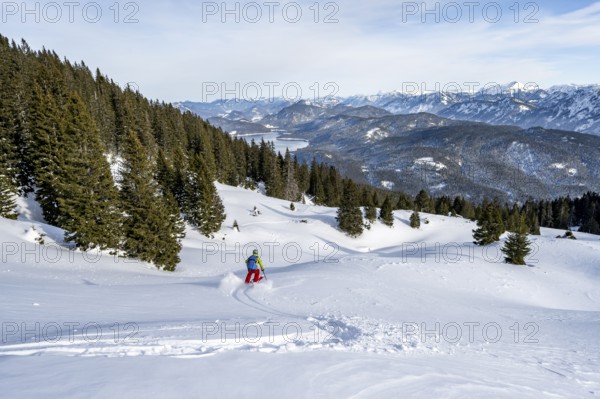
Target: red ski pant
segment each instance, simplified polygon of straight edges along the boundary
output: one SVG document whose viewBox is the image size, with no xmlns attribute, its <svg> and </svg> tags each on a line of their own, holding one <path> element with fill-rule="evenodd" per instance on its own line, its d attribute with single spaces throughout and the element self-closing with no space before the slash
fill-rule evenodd
<svg viewBox="0 0 600 399">
<path fill-rule="evenodd" d="M 258 269 L 254 270 L 248 270 L 248 273 L 246 277 L 245 282 L 247 284 L 249 283 L 253 275 L 254 275 L 254 282 L 258 282 L 260 279 L 260 270 Z"/>
</svg>

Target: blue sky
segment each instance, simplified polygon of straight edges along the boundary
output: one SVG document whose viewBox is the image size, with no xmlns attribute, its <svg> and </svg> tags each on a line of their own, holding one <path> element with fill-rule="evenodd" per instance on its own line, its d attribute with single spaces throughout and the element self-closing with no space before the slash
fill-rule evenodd
<svg viewBox="0 0 600 399">
<path fill-rule="evenodd" d="M 201 1 L 121 2 L 101 1 L 82 2 L 69 6 L 62 2 L 8 2 L 2 2 L 0 33 L 14 39 L 25 38 L 34 50 L 45 46 L 74 61 L 84 60 L 92 69 L 96 67 L 122 85 L 133 81 L 147 97 L 170 101 L 265 96 L 299 96 L 369 94 L 418 86 L 430 91 L 456 84 L 465 88 L 512 81 L 530 82 L 546 87 L 556 84 L 577 84 L 600 83 L 597 68 L 600 63 L 600 2 L 576 0 L 568 1 L 426 1 L 408 2 L 385 0 L 367 2 L 363 0 L 272 2 Z"/>
</svg>

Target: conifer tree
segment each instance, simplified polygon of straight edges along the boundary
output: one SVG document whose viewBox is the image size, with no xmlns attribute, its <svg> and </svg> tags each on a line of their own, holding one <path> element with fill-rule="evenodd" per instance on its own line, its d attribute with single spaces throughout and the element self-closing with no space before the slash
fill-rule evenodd
<svg viewBox="0 0 600 399">
<path fill-rule="evenodd" d="M 294 159 L 295 164 L 298 165 L 297 170 L 297 175 L 298 185 L 301 193 L 304 194 L 308 192 L 310 188 L 310 171 L 309 167 L 306 162 L 299 164 L 296 155 Z"/>
<path fill-rule="evenodd" d="M 570 217 L 571 215 L 569 203 L 570 199 L 566 198 L 562 198 L 558 201 L 555 201 L 555 210 L 553 213 L 555 217 L 554 222 L 554 228 L 561 229 L 569 229 L 570 223 Z"/>
<path fill-rule="evenodd" d="M 457 212 L 466 219 L 473 220 L 475 219 L 475 210 L 472 203 L 469 201 L 464 201 L 463 200 L 461 212 Z"/>
<path fill-rule="evenodd" d="M 540 205 L 541 211 L 541 225 L 547 227 L 552 227 L 554 218 L 551 203 L 548 201 L 542 201 Z"/>
<path fill-rule="evenodd" d="M 128 86 L 123 92 L 120 98 L 119 105 L 116 122 L 117 129 L 120 140 L 128 140 L 128 136 L 130 132 L 134 132 L 148 155 L 154 157 L 157 152 L 156 140 L 154 140 L 150 115 L 150 105 L 146 99 L 142 97 L 139 92 L 135 92 Z"/>
<path fill-rule="evenodd" d="M 256 182 L 260 181 L 260 148 L 256 143 L 254 139 L 252 139 L 248 148 L 247 149 L 247 177 Z"/>
<path fill-rule="evenodd" d="M 380 201 L 376 191 L 373 191 L 372 198 L 371 197 L 371 202 L 375 208 L 378 208 L 380 204 Z"/>
<path fill-rule="evenodd" d="M 600 233 L 600 226 L 596 219 L 592 217 L 590 217 L 579 229 L 580 232 L 582 232 L 599 235 Z"/>
<path fill-rule="evenodd" d="M 456 196 L 453 201 L 451 209 L 457 215 L 462 215 L 462 211 L 465 203 L 464 199 L 459 196 Z"/>
<path fill-rule="evenodd" d="M 2 117 L 2 109 L 0 108 L 0 189 L 0 217 L 11 219 L 16 219 L 18 215 L 15 211 L 15 206 L 14 197 L 16 193 L 16 188 L 11 179 L 9 172 L 10 167 L 9 166 L 11 155 L 13 155 L 11 149 L 11 144 L 6 130 L 2 128 L 5 120 Z M 2 106 L 2 99 L 0 99 L 0 107 Z"/>
<path fill-rule="evenodd" d="M 349 179 L 344 182 L 344 188 L 343 195 L 340 207 L 338 208 L 336 221 L 337 220 L 340 230 L 352 237 L 357 237 L 363 233 L 363 223 L 362 212 L 358 205 L 358 193 L 355 184 Z"/>
<path fill-rule="evenodd" d="M 333 166 L 329 166 L 329 168 L 324 168 L 324 177 L 326 178 L 322 180 L 328 182 L 324 184 L 325 196 L 325 202 L 328 206 L 333 207 L 339 206 L 343 192 L 343 184 L 342 179 L 337 170 Z"/>
<path fill-rule="evenodd" d="M 313 196 L 315 204 L 320 205 L 325 204 L 325 191 L 321 177 L 318 164 L 314 158 L 310 167 L 309 190 L 309 194 Z"/>
<path fill-rule="evenodd" d="M 401 193 L 395 208 L 401 210 L 405 210 L 413 208 L 413 203 L 412 199 L 408 196 L 404 194 Z"/>
<path fill-rule="evenodd" d="M 369 205 L 365 207 L 365 217 L 370 224 L 374 223 L 376 221 L 377 217 L 377 208 L 371 205 Z"/>
<path fill-rule="evenodd" d="M 529 234 L 536 236 L 538 236 L 542 234 L 540 231 L 540 224 L 538 221 L 537 217 L 533 217 L 535 218 L 531 219 L 531 223 L 527 223 L 529 224 Z"/>
<path fill-rule="evenodd" d="M 376 220 L 377 216 L 377 209 L 373 201 L 373 196 L 371 196 L 369 191 L 366 187 L 363 190 L 363 199 L 362 201 L 364 206 L 365 216 L 368 223 L 371 224 Z"/>
<path fill-rule="evenodd" d="M 386 197 L 381 207 L 379 218 L 382 222 L 384 224 L 387 226 L 392 227 L 394 223 L 393 215 L 393 211 L 391 203 L 389 196 L 386 196 Z"/>
<path fill-rule="evenodd" d="M 450 202 L 450 198 L 446 196 L 442 196 L 442 197 L 436 199 L 432 199 L 432 202 L 435 202 L 434 208 L 436 214 L 441 215 L 448 216 L 448 214 L 450 214 L 451 203 Z"/>
<path fill-rule="evenodd" d="M 531 253 L 530 243 L 527 238 L 527 234 L 529 229 L 526 223 L 524 214 L 519 219 L 519 224 L 515 232 L 510 233 L 504 245 L 501 249 L 505 256 L 505 262 L 518 265 L 526 265 L 524 257 Z"/>
<path fill-rule="evenodd" d="M 488 202 L 480 218 L 477 222 L 478 228 L 473 231 L 474 243 L 478 245 L 487 245 L 492 243 L 498 241 L 505 230 L 500 212 L 496 205 Z"/>
<path fill-rule="evenodd" d="M 429 197 L 426 191 L 424 190 L 420 190 L 415 199 L 415 204 L 417 208 L 420 212 L 429 212 L 430 210 L 430 202 Z"/>
<path fill-rule="evenodd" d="M 540 229 L 540 224 L 537 215 L 533 212 L 528 218 L 529 234 L 534 235 L 539 235 L 541 234 Z"/>
<path fill-rule="evenodd" d="M 517 204 L 514 204 L 509 214 L 506 229 L 511 232 L 515 232 L 520 228 L 521 218 L 521 212 L 520 212 Z"/>
<path fill-rule="evenodd" d="M 79 249 L 86 250 L 98 247 L 102 249 L 119 247 L 121 237 L 120 225 L 121 221 L 117 193 L 108 163 L 104 156 L 104 150 L 99 140 L 98 132 L 80 97 L 76 94 L 66 95 L 59 91 L 52 96 L 43 91 L 39 85 L 34 85 L 33 105 L 31 115 L 31 126 L 34 136 L 32 149 L 35 160 L 34 167 L 37 190 L 36 197 L 41 206 L 45 220 L 65 230 L 65 241 L 74 243 Z M 55 98 L 64 102 L 60 109 Z"/>
<path fill-rule="evenodd" d="M 158 241 L 164 244 L 156 249 L 153 262 L 157 267 L 161 267 L 166 271 L 175 271 L 177 265 L 180 261 L 179 254 L 182 248 L 181 241 L 185 236 L 185 225 L 181 217 L 179 208 L 172 194 L 168 193 L 162 197 L 161 208 L 161 212 L 164 216 L 164 220 L 156 219 L 157 225 L 157 233 Z"/>
<path fill-rule="evenodd" d="M 0 217 L 11 219 L 15 220 L 18 215 L 15 211 L 16 204 L 14 203 L 15 190 L 14 186 L 7 175 L 4 168 L 0 165 L 1 169 L 0 170 Z"/>
<path fill-rule="evenodd" d="M 265 166 L 266 179 L 265 177 L 266 192 L 267 196 L 278 198 L 283 198 L 284 192 L 284 186 L 283 175 L 281 170 L 280 163 L 278 157 L 272 154 L 266 157 L 267 163 Z"/>
<path fill-rule="evenodd" d="M 120 181 L 121 189 L 120 194 L 122 206 L 125 212 L 123 249 L 128 256 L 153 263 L 159 268 L 170 271 L 174 271 L 180 259 L 178 254 L 181 249 L 180 240 L 183 236 L 184 228 L 172 195 L 162 196 L 153 175 L 153 167 L 149 160 L 148 155 L 135 133 L 130 132 L 123 148 L 123 162 Z"/>
<path fill-rule="evenodd" d="M 418 211 L 415 207 L 415 209 L 411 215 L 410 218 L 410 227 L 415 228 L 419 228 L 420 226 L 420 216 Z"/>
<path fill-rule="evenodd" d="M 8 52 L 0 41 L 0 123 L 0 176 L 7 180 L 2 182 L 2 190 L 7 189 L 12 192 L 13 183 L 12 181 L 15 176 L 14 164 L 16 164 L 17 152 L 12 139 L 14 135 L 13 129 L 14 125 L 14 115 L 11 108 L 10 94 L 10 70 L 9 66 L 10 60 Z"/>
<path fill-rule="evenodd" d="M 288 148 L 286 150 L 284 161 L 283 172 L 284 186 L 283 199 L 291 201 L 297 201 L 300 194 L 298 184 L 296 177 L 296 173 L 293 160 L 290 153 Z"/>
<path fill-rule="evenodd" d="M 248 148 L 244 139 L 237 137 L 232 141 L 233 149 L 233 161 L 235 165 L 235 185 L 238 186 L 241 184 L 245 184 L 248 176 L 249 176 Z"/>
<path fill-rule="evenodd" d="M 213 148 L 215 161 L 218 166 L 215 171 L 215 176 L 218 181 L 225 184 L 233 185 L 237 185 L 238 182 L 235 175 L 236 174 L 235 165 L 233 160 L 232 147 L 232 142 L 230 137 L 222 134 L 213 136 Z M 269 184 L 275 184 L 268 179 L 273 177 L 269 173 L 265 182 L 269 191 Z M 276 190 L 281 190 L 278 186 Z M 269 166 L 273 166 L 271 163 Z"/>
<path fill-rule="evenodd" d="M 155 177 L 164 195 L 169 192 L 177 199 L 174 193 L 175 188 L 174 177 L 174 169 L 170 162 L 167 158 L 163 150 L 159 149 L 157 158 L 156 163 L 156 175 Z M 181 208 L 184 205 L 178 201 L 177 201 Z"/>
<path fill-rule="evenodd" d="M 61 143 L 65 141 L 62 136 L 64 131 L 64 122 L 62 118 L 60 109 L 54 97 L 43 91 L 41 87 L 34 84 L 33 104 L 31 110 L 31 127 L 34 139 L 33 145 L 35 185 L 37 189 L 35 193 L 37 200 L 41 207 L 44 219 L 48 224 L 57 225 L 60 212 L 57 199 L 60 195 L 57 183 L 58 175 L 63 167 L 62 162 L 65 156 Z"/>
<path fill-rule="evenodd" d="M 64 153 L 60 168 L 53 171 L 56 179 L 53 183 L 58 190 L 58 196 L 54 199 L 58 202 L 59 214 L 56 221 L 59 226 L 66 230 L 65 237 L 67 242 L 74 242 L 79 249 L 86 250 L 97 247 L 102 249 L 119 247 L 121 239 L 121 216 L 118 204 L 118 196 L 108 162 L 104 156 L 104 149 L 100 143 L 97 130 L 78 95 L 74 94 L 70 98 L 65 108 L 65 125 L 61 143 Z"/>
<path fill-rule="evenodd" d="M 0 137 L 3 141 L 1 149 L 6 158 L 9 176 L 19 193 L 24 194 L 33 191 L 34 185 L 33 158 L 31 149 L 32 135 L 30 123 L 32 103 L 31 99 L 33 78 L 37 72 L 33 72 L 35 64 L 29 55 L 30 50 L 24 40 L 19 48 L 13 41 L 12 48 L 8 44 L 8 40 L 0 35 Z"/>
<path fill-rule="evenodd" d="M 188 200 L 185 208 L 186 220 L 200 231 L 205 237 L 213 237 L 214 233 L 219 230 L 226 217 L 223 204 L 214 185 L 213 178 L 205 164 L 202 156 L 198 154 L 194 157 L 190 170 L 190 182 L 186 196 Z"/>
<path fill-rule="evenodd" d="M 182 148 L 178 144 L 174 149 L 172 157 L 173 158 L 172 167 L 172 187 L 171 191 L 174 197 L 181 209 L 184 209 L 187 200 L 186 196 L 188 192 L 189 178 L 189 164 L 187 156 Z M 203 162 L 208 172 L 212 177 L 214 175 L 206 162 Z"/>
</svg>

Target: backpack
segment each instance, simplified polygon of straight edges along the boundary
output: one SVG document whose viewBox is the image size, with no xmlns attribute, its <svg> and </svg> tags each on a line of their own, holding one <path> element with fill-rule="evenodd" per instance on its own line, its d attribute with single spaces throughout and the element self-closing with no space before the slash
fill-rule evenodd
<svg viewBox="0 0 600 399">
<path fill-rule="evenodd" d="M 257 256 L 252 255 L 252 256 L 249 257 L 247 261 L 247 268 L 250 270 L 256 270 L 257 268 Z"/>
</svg>

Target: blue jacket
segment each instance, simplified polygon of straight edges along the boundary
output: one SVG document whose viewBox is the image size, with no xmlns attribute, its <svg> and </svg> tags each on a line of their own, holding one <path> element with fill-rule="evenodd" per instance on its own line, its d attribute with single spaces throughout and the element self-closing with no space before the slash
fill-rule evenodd
<svg viewBox="0 0 600 399">
<path fill-rule="evenodd" d="M 264 271 L 264 267 L 261 258 L 257 255 L 251 255 L 246 261 L 246 263 L 248 270 L 257 270 L 258 266 L 260 266 L 261 271 Z"/>
</svg>

